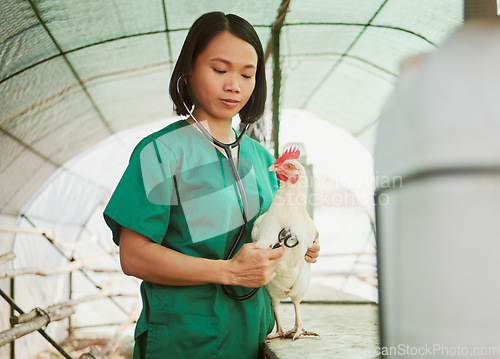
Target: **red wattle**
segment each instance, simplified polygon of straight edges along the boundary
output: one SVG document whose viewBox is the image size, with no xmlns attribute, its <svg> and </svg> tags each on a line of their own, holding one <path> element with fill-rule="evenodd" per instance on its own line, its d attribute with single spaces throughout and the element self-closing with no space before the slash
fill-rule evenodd
<svg viewBox="0 0 500 359">
<path fill-rule="evenodd" d="M 276 172 L 276 175 L 279 180 L 286 181 L 289 179 L 282 174 L 278 172 Z"/>
</svg>

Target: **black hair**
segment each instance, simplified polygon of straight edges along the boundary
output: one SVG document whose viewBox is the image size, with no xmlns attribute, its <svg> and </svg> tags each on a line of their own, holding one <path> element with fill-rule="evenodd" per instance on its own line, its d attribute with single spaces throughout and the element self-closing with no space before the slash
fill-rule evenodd
<svg viewBox="0 0 500 359">
<path fill-rule="evenodd" d="M 263 49 L 259 38 L 255 30 L 251 24 L 239 16 L 232 14 L 225 14 L 222 12 L 211 12 L 203 15 L 194 22 L 188 33 L 173 71 L 172 76 L 170 81 L 169 92 L 174 104 L 174 110 L 179 115 L 188 115 L 188 111 L 184 108 L 183 100 L 188 108 L 192 108 L 193 102 L 189 95 L 189 93 L 185 79 L 191 71 L 191 68 L 199 54 L 207 47 L 209 43 L 215 36 L 224 31 L 228 31 L 233 35 L 247 42 L 253 46 L 256 51 L 258 57 L 257 66 L 255 77 L 255 87 L 253 92 L 247 103 L 241 110 L 239 114 L 241 121 L 245 123 L 252 123 L 258 120 L 263 114 L 267 93 L 267 89 L 265 73 L 265 65 Z"/>
</svg>

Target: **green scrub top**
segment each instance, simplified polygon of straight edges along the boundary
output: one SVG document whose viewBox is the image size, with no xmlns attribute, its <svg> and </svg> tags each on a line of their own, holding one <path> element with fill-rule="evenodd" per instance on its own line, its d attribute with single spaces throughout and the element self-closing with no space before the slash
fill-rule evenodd
<svg viewBox="0 0 500 359">
<path fill-rule="evenodd" d="M 136 147 L 131 156 L 130 161 L 104 212 L 104 217 L 113 234 L 114 243 L 119 244 L 120 228 L 124 226 L 144 235 L 159 244 L 191 256 L 213 259 L 224 259 L 229 251 L 243 222 L 242 213 L 242 202 L 227 159 L 205 138 L 201 132 L 185 120 L 180 120 L 145 138 Z M 143 308 L 136 326 L 134 358 L 256 358 L 261 354 L 265 337 L 274 327 L 274 318 L 270 298 L 266 290 L 262 287 L 250 300 L 236 301 L 225 296 L 219 284 L 211 284 L 192 286 L 166 286 L 144 281 L 141 285 Z M 275 159 L 261 144 L 245 136 L 240 144 L 238 170 L 244 186 L 248 204 L 248 221 L 240 244 L 251 242 L 251 229 L 256 218 L 268 209 L 277 190 L 278 183 L 274 173 L 267 171 Z M 240 295 L 248 293 L 250 288 L 232 287 L 233 293 Z"/>
</svg>

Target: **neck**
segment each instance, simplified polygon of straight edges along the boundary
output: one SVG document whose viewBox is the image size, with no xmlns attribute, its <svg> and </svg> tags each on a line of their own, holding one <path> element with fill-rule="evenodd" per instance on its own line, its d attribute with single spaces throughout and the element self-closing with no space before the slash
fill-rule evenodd
<svg viewBox="0 0 500 359">
<path fill-rule="evenodd" d="M 216 139 L 224 143 L 231 143 L 236 139 L 236 135 L 232 129 L 232 119 L 225 119 L 205 118 L 205 116 L 197 115 L 196 109 L 193 114 L 194 116 L 211 135 Z M 195 121 L 190 117 L 187 121 L 191 124 L 195 124 Z"/>
<path fill-rule="evenodd" d="M 282 181 L 279 189 L 276 195 L 279 199 L 278 203 L 282 203 L 288 206 L 301 207 L 305 208 L 307 203 L 307 199 L 308 181 L 305 173 L 300 173 L 298 181 L 294 184 L 289 181 Z"/>
</svg>

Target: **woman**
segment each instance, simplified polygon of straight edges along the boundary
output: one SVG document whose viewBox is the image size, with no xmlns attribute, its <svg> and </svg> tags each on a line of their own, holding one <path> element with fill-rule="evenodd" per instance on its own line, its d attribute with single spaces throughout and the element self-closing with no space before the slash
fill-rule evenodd
<svg viewBox="0 0 500 359">
<path fill-rule="evenodd" d="M 221 285 L 230 285 L 232 295 L 243 295 L 270 282 L 275 276 L 274 270 L 283 253 L 283 249 L 258 249 L 251 242 L 250 234 L 254 220 L 268 208 L 277 189 L 277 179 L 267 170 L 275 159 L 260 144 L 245 136 L 231 151 L 246 194 L 245 204 L 236 186 L 226 152 L 208 140 L 195 123 L 196 118 L 214 138 L 225 143 L 234 142 L 239 134 L 231 128 L 231 120 L 237 113 L 244 124 L 254 122 L 262 115 L 266 96 L 263 50 L 256 32 L 250 24 L 238 16 L 215 12 L 202 15 L 190 29 L 173 72 L 169 89 L 178 115 L 189 115 L 188 119 L 178 121 L 142 140 L 134 150 L 127 168 L 104 212 L 105 219 L 112 231 L 114 240 L 120 247 L 120 259 L 124 273 L 142 279 L 141 292 L 144 306 L 136 326 L 134 358 L 255 358 L 261 355 L 264 338 L 273 328 L 274 320 L 269 296 L 263 288 L 246 301 L 235 301 L 224 294 Z M 243 225 L 242 239 L 233 258 L 224 260 Z M 306 261 L 315 262 L 320 248 L 316 244 L 306 255 Z M 244 224 L 242 207 L 249 223 Z"/>
</svg>

